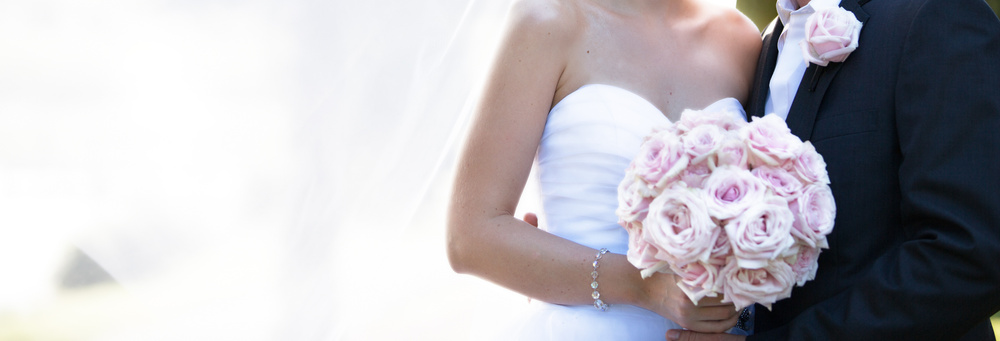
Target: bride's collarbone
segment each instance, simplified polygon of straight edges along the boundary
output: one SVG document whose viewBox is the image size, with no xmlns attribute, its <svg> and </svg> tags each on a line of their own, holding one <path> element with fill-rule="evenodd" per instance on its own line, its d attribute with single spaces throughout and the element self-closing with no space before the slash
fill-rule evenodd
<svg viewBox="0 0 1000 341">
<path fill-rule="evenodd" d="M 631 69 L 629 73 L 621 72 L 580 72 L 561 87 L 558 92 L 559 98 L 563 98 L 583 86 L 594 84 L 610 85 L 630 92 L 642 98 L 672 120 L 676 120 L 685 109 L 700 108 L 726 97 L 734 97 L 733 87 L 728 84 L 717 82 L 706 82 L 702 78 L 712 71 L 698 70 L 692 72 L 662 73 L 657 66 L 634 65 L 625 67 Z M 718 78 L 714 75 L 707 78 Z"/>
<path fill-rule="evenodd" d="M 634 93 L 645 99 L 668 117 L 679 116 L 684 109 L 705 105 L 724 97 L 737 97 L 735 84 L 727 84 L 735 79 L 735 63 L 727 60 L 725 51 L 719 51 L 719 45 L 701 41 L 698 35 L 674 32 L 670 34 L 652 31 L 641 31 L 633 27 L 628 28 L 602 27 L 595 30 L 592 25 L 571 48 L 566 55 L 567 59 L 556 95 L 557 101 L 582 86 L 589 84 L 603 84 L 616 86 Z"/>
</svg>

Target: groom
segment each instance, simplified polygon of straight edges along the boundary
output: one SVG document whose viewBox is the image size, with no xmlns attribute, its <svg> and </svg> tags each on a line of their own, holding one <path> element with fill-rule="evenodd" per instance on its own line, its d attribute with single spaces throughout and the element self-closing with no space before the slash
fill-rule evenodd
<svg viewBox="0 0 1000 341">
<path fill-rule="evenodd" d="M 772 113 L 783 116 L 794 134 L 813 143 L 826 160 L 837 207 L 836 225 L 829 239 L 830 248 L 821 254 L 816 279 L 793 291 L 791 298 L 775 303 L 771 311 L 756 305 L 755 334 L 747 340 L 994 340 L 989 317 L 1000 309 L 1000 22 L 983 0 L 843 0 L 838 4 L 863 23 L 857 47 L 843 62 L 831 62 L 824 67 L 806 61 L 801 45 L 808 16 L 826 0 L 778 0 L 779 16 L 766 30 L 754 90 L 747 112 L 754 117 Z M 672 340 L 742 339 L 733 335 L 708 335 L 675 330 L 666 335 Z"/>
</svg>

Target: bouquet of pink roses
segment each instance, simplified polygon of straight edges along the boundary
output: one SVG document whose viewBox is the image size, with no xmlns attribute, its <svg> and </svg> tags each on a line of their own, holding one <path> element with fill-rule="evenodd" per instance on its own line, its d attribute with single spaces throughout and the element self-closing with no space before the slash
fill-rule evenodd
<svg viewBox="0 0 1000 341">
<path fill-rule="evenodd" d="M 756 118 L 750 123 L 734 119 L 732 113 L 687 110 L 679 121 L 657 129 L 644 140 L 639 153 L 627 169 L 625 177 L 619 186 L 618 222 L 629 232 L 628 260 L 641 270 L 644 278 L 656 272 L 672 272 L 678 276 L 678 285 L 695 304 L 702 298 L 724 294 L 724 302 L 733 302 L 739 310 L 756 302 L 770 308 L 772 303 L 790 296 L 793 285 L 802 285 L 815 277 L 820 249 L 829 247 L 825 236 L 833 230 L 835 207 L 824 160 L 809 142 L 803 142 L 792 134 L 782 119 L 774 115 Z"/>
</svg>

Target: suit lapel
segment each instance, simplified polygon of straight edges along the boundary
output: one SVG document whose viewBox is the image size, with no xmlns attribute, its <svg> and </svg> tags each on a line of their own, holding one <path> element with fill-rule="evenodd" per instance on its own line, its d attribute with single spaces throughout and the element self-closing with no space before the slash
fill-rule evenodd
<svg viewBox="0 0 1000 341">
<path fill-rule="evenodd" d="M 768 96 L 770 79 L 775 70 L 778 54 L 777 45 L 778 39 L 783 29 L 782 23 L 776 18 L 764 32 L 761 52 L 758 61 L 758 65 L 755 74 L 751 96 L 747 110 L 751 116 L 761 117 L 765 115 L 765 109 Z"/>
<path fill-rule="evenodd" d="M 842 67 L 844 63 L 832 63 L 824 68 L 814 64 L 808 65 L 789 112 L 786 122 L 793 134 L 805 141 L 810 139 L 816 117 L 823 99 L 832 81 Z M 863 23 L 867 22 L 869 16 L 862 9 L 858 0 L 842 0 L 841 6 L 850 11 Z M 868 1 L 862 0 L 862 4 Z M 846 62 L 850 62 L 850 57 Z"/>
</svg>

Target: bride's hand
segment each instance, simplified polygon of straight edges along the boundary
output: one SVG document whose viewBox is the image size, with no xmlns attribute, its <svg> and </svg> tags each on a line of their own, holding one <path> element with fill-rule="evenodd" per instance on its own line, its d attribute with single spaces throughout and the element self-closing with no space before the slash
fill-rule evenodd
<svg viewBox="0 0 1000 341">
<path fill-rule="evenodd" d="M 672 274 L 657 273 L 643 281 L 645 299 L 640 301 L 640 305 L 644 308 L 655 312 L 673 321 L 682 327 L 694 331 L 708 333 L 718 333 L 726 331 L 735 326 L 739 317 L 739 313 L 733 303 L 721 303 L 722 296 L 702 298 L 696 306 L 676 284 L 676 277 Z"/>
<path fill-rule="evenodd" d="M 726 331 L 735 326 L 740 316 L 733 303 L 721 303 L 722 296 L 701 298 L 698 305 L 693 304 L 687 296 L 676 284 L 676 276 L 671 274 L 657 273 L 643 281 L 642 292 L 638 306 L 655 312 L 675 322 L 684 328 L 694 331 L 708 333 L 718 333 Z M 538 224 L 538 218 L 536 214 L 529 212 L 524 215 L 522 220 L 537 228 Z"/>
<path fill-rule="evenodd" d="M 539 224 L 537 215 L 533 213 L 529 212 L 527 214 L 526 212 L 522 220 L 531 225 L 537 228 L 539 227 Z"/>
</svg>

